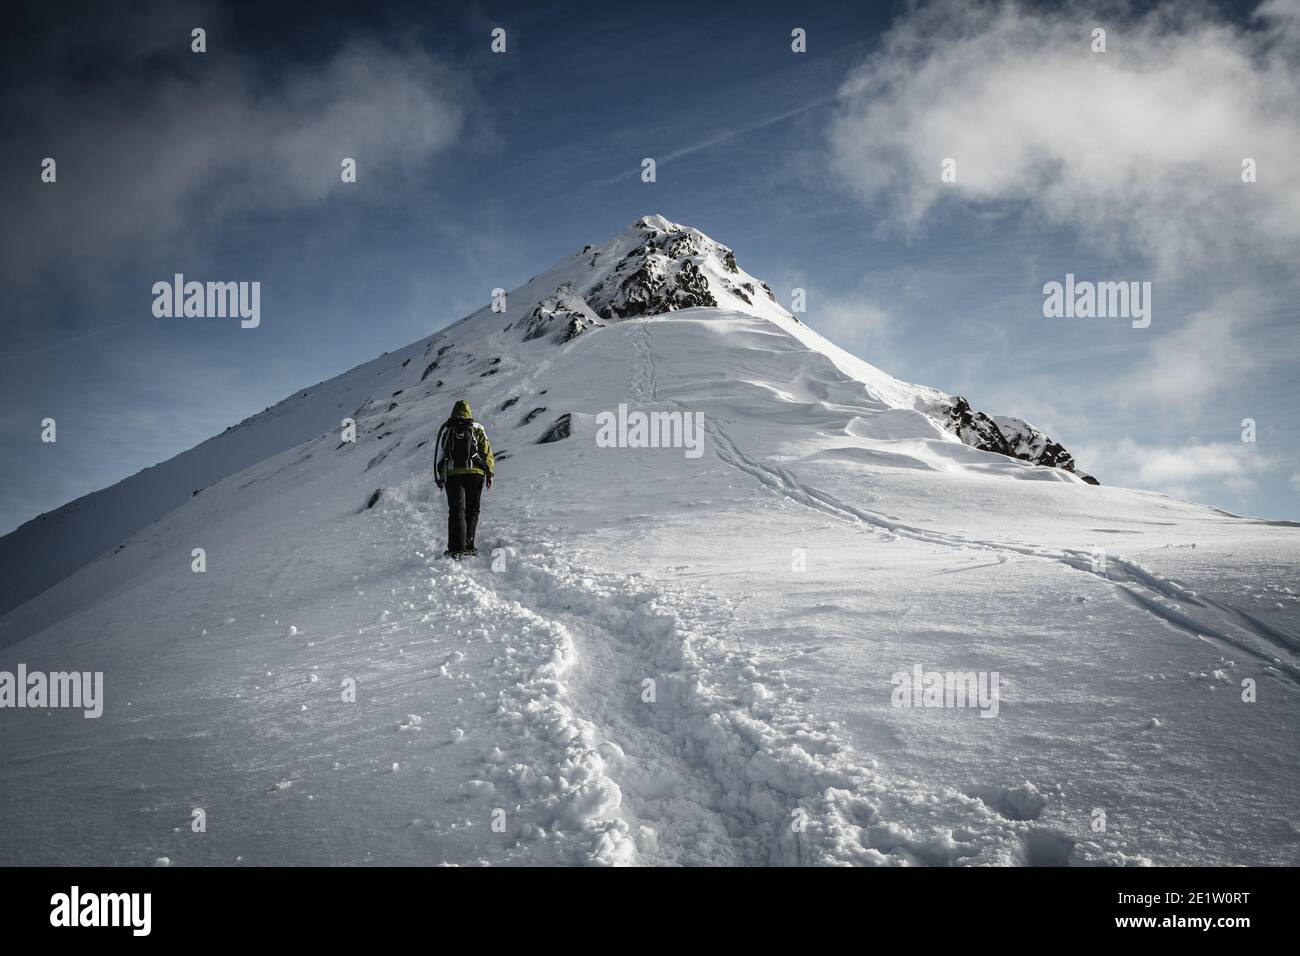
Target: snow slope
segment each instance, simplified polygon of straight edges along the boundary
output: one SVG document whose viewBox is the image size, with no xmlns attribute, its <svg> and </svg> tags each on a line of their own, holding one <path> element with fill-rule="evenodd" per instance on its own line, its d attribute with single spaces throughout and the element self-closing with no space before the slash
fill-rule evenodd
<svg viewBox="0 0 1300 956">
<path fill-rule="evenodd" d="M 195 864 L 1088 864 L 1300 862 L 1296 704 L 1300 701 L 1296 526 L 1237 517 L 1163 496 L 1085 484 L 1076 474 L 972 447 L 947 427 L 948 395 L 902 382 L 833 346 L 780 308 L 717 242 L 649 216 L 604 244 L 579 251 L 511 293 L 503 313 L 486 308 L 433 336 L 305 391 L 187 454 L 214 463 L 201 475 L 170 462 L 100 493 L 94 509 L 140 523 L 117 540 L 91 507 L 60 509 L 58 536 L 24 528 L 0 542 L 0 553 L 40 558 L 79 533 L 101 552 L 0 618 L 0 669 L 103 670 L 108 703 L 98 721 L 68 711 L 0 710 L 0 863 Z M 498 483 L 486 494 L 477 561 L 442 560 L 446 510 L 430 480 L 429 442 L 456 397 L 467 397 L 498 450 Z M 892 707 L 892 675 L 915 668 L 1000 674 L 1000 713 Z M 703 414 L 706 451 L 598 447 L 595 416 L 618 408 Z M 1045 447 L 1020 419 L 996 419 L 1028 450 Z M 339 441 L 340 418 L 357 421 L 357 443 Z M 190 571 L 194 547 L 206 549 L 207 572 Z M 568 437 L 538 444 L 567 415 Z M 207 832 L 190 830 L 193 808 L 206 811 Z M 1242 680 L 1255 681 L 1255 702 L 1242 701 Z"/>
</svg>

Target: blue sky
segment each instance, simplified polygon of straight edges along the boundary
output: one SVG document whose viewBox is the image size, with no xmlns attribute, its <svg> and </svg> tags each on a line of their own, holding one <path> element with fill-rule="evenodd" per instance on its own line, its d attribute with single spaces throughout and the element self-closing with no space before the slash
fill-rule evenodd
<svg viewBox="0 0 1300 956">
<path fill-rule="evenodd" d="M 299 389 L 437 330 L 573 251 L 656 211 L 721 240 L 786 303 L 794 286 L 807 289 L 809 324 L 894 375 L 967 396 L 978 409 L 1027 418 L 1061 441 L 1104 483 L 1153 488 L 1243 513 L 1300 519 L 1297 401 L 1300 214 L 1300 2 L 1273 0 L 1265 4 L 1152 6 L 755 3 L 682 7 L 590 4 L 316 4 L 309 16 L 290 5 L 189 3 L 18 7 L 4 38 L 0 213 L 6 342 L 0 354 L 1 531 L 179 452 Z M 262 325 L 168 322 L 151 316 L 151 284 L 174 274 L 262 281 Z M 1153 282 L 1153 322 L 1044 319 L 1042 285 L 1065 277 Z M 338 183 L 339 156 L 358 158 L 358 183 Z M 208 53 L 189 52 L 191 27 L 208 29 Z M 43 417 L 59 421 L 58 444 L 38 442 Z M 58 183 L 38 181 L 42 157 L 58 159 Z M 939 183 L 940 161 L 957 158 L 957 183 Z M 1257 159 L 1258 182 L 1241 183 L 1240 159 Z M 490 52 L 490 31 L 507 29 L 507 53 Z M 808 53 L 790 51 L 792 28 L 807 30 Z M 657 183 L 641 182 L 640 161 L 657 158 Z M 1090 50 L 1095 26 L 1108 30 L 1105 54 Z M 1241 441 L 1244 418 L 1256 420 L 1257 441 Z"/>
</svg>

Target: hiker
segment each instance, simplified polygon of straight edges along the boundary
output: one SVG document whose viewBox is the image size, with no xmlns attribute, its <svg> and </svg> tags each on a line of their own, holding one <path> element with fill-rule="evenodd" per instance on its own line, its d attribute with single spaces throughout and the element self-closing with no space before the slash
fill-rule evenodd
<svg viewBox="0 0 1300 956">
<path fill-rule="evenodd" d="M 475 536 L 480 506 L 480 498 L 485 485 L 490 489 L 493 481 L 494 458 L 490 443 L 482 425 L 473 419 L 469 403 L 463 399 L 455 402 L 451 416 L 440 428 L 435 443 L 435 480 L 438 488 L 446 490 L 449 508 L 448 529 L 448 548 L 443 554 L 453 558 L 476 554 Z"/>
</svg>

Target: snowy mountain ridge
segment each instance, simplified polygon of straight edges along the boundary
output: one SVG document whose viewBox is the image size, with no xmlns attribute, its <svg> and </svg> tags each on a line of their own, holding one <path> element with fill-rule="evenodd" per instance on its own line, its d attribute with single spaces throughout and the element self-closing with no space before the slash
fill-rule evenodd
<svg viewBox="0 0 1300 956">
<path fill-rule="evenodd" d="M 639 218 L 612 240 L 598 247 L 589 246 L 571 258 L 584 261 L 589 270 L 563 283 L 555 293 L 570 303 L 560 341 L 565 341 L 595 325 L 592 315 L 610 320 L 663 314 L 685 308 L 708 307 L 749 314 L 776 322 L 784 328 L 800 321 L 780 305 L 768 284 L 739 268 L 733 251 L 694 228 L 674 223 L 657 214 Z M 1076 474 L 1087 483 L 1096 484 L 1096 479 L 1078 470 L 1072 456 L 1057 442 L 1023 419 L 989 415 L 973 410 L 962 396 L 946 396 L 934 389 L 906 385 L 895 380 L 887 393 L 904 398 L 904 405 L 930 414 L 963 442 L 977 448 Z M 866 382 L 886 377 L 878 369 L 872 369 Z"/>
<path fill-rule="evenodd" d="M 438 334 L 394 354 L 431 353 L 433 343 L 464 327 L 475 340 L 514 326 L 523 339 L 563 344 L 586 332 L 623 319 L 668 314 L 690 308 L 709 308 L 765 319 L 827 357 L 841 370 L 863 382 L 875 400 L 896 408 L 918 410 L 969 446 L 1090 477 L 1076 471 L 1072 457 L 1038 429 L 1018 419 L 992 418 L 971 410 L 965 400 L 930 388 L 906 384 L 827 342 L 782 307 L 766 283 L 739 268 L 732 250 L 694 229 L 655 215 L 641 217 L 608 241 L 576 251 L 507 296 L 510 308 L 499 315 L 486 306 Z M 283 449 L 279 441 L 301 442 L 337 424 L 342 405 L 321 400 L 320 389 L 351 376 L 359 383 L 387 358 L 383 356 L 335 379 L 301 391 L 189 451 L 124 480 L 117 488 L 150 486 L 150 494 L 109 494 L 113 489 L 100 490 L 28 522 L 0 540 L 0 574 L 10 583 L 0 603 L 0 614 L 14 608 L 176 506 L 199 489 Z M 425 365 L 421 381 L 447 365 L 439 354 Z M 942 437 L 925 428 L 926 437 Z M 498 374 L 484 367 L 483 376 Z"/>
<path fill-rule="evenodd" d="M 0 541 L 5 572 L 33 593 L 0 616 L 0 669 L 103 671 L 104 716 L 23 710 L 0 719 L 0 863 L 550 863 L 923 865 L 1295 861 L 1295 844 L 1285 827 L 1300 779 L 1294 748 L 1300 653 L 1295 526 L 1233 516 L 1157 494 L 1085 485 L 1077 475 L 978 448 L 950 431 L 947 394 L 900 381 L 838 348 L 787 313 L 718 245 L 661 220 L 641 220 L 606 243 L 569 256 L 507 296 L 427 338 L 305 390 L 182 455 L 48 515 Z M 432 439 L 456 399 L 468 399 L 497 451 L 496 483 L 485 495 L 476 562 L 445 561 L 446 505 L 432 481 Z M 998 714 L 893 707 L 891 675 L 923 671 L 1001 675 Z M 703 455 L 598 444 L 597 419 L 620 407 L 700 416 Z M 1057 454 L 1014 420 L 998 420 L 997 435 L 1027 454 Z M 196 839 L 186 824 L 195 805 L 209 810 L 210 832 Z M 1241 705 L 1243 680 L 1258 684 L 1258 702 Z M 1094 831 L 1093 808 L 1106 807 L 1112 826 Z M 355 420 L 357 441 L 342 440 L 343 419 Z M 965 426 L 993 437 L 973 411 Z"/>
</svg>

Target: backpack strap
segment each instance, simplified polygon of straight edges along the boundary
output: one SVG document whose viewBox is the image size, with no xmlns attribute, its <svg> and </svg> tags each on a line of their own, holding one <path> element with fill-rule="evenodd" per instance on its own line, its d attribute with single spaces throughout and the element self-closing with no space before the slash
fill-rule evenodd
<svg viewBox="0 0 1300 956">
<path fill-rule="evenodd" d="M 462 419 L 469 425 L 470 429 L 471 445 L 470 456 L 468 464 L 472 467 L 477 467 L 481 464 L 482 458 L 479 446 L 479 434 L 486 434 L 482 425 L 476 420 L 472 418 Z"/>
<path fill-rule="evenodd" d="M 447 455 L 447 443 L 450 439 L 449 420 L 441 425 L 435 439 L 435 476 L 443 479 Z"/>
</svg>

